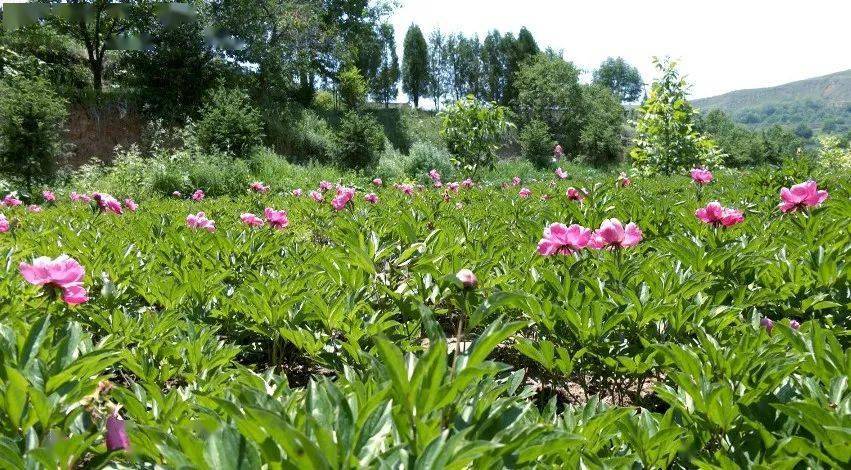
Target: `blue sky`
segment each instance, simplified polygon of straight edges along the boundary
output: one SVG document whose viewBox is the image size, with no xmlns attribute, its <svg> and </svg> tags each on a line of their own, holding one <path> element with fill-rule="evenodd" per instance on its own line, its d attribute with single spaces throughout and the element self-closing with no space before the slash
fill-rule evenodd
<svg viewBox="0 0 851 470">
<path fill-rule="evenodd" d="M 492 28 L 516 33 L 522 25 L 531 30 L 539 45 L 562 49 L 566 58 L 589 72 L 608 56 L 621 56 L 639 68 L 646 82 L 653 78 L 652 55 L 668 55 L 680 60 L 681 68 L 693 85 L 691 97 L 696 98 L 711 96 L 738 89 L 772 86 L 851 68 L 851 0 L 809 0 L 805 1 L 733 0 L 694 1 L 684 0 L 596 0 L 578 1 L 524 0 L 400 0 L 401 5 L 392 16 L 401 57 L 401 43 L 408 26 L 416 22 L 426 34 L 436 26 L 445 32 L 478 33 L 481 38 Z"/>
</svg>

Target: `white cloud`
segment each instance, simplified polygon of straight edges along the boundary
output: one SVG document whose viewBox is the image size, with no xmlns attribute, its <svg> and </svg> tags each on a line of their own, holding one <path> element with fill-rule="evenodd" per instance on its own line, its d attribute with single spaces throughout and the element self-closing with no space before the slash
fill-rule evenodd
<svg viewBox="0 0 851 470">
<path fill-rule="evenodd" d="M 667 55 L 680 60 L 681 69 L 693 85 L 692 96 L 696 98 L 715 95 L 738 89 L 772 86 L 851 68 L 849 21 L 851 17 L 851 0 L 772 1 L 766 0 L 647 0 L 643 1 L 613 0 L 562 1 L 542 0 L 505 1 L 493 0 L 403 0 L 403 5 L 392 16 L 401 58 L 401 44 L 408 26 L 412 23 L 420 25 L 426 35 L 436 26 L 445 32 L 477 33 L 481 38 L 491 29 L 516 32 L 526 25 L 541 46 L 562 49 L 566 58 L 589 72 L 608 56 L 621 56 L 638 68 L 647 83 L 655 76 L 650 57 Z"/>
</svg>

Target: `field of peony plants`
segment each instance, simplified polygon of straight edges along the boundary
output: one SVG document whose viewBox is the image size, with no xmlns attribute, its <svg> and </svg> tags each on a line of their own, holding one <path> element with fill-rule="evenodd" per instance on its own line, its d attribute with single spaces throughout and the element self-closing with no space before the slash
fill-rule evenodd
<svg viewBox="0 0 851 470">
<path fill-rule="evenodd" d="M 561 169 L 547 181 L 443 182 L 435 170 L 427 187 L 376 180 L 320 182 L 299 189 L 284 181 L 255 183 L 237 198 L 207 198 L 203 192 L 134 202 L 132 188 L 120 195 L 47 192 L 37 198 L 8 194 L 0 208 L 0 463 L 3 468 L 423 468 L 735 468 L 770 465 L 775 468 L 847 467 L 851 461 L 851 410 L 849 332 L 851 301 L 851 185 L 843 175 L 813 175 L 796 168 L 713 174 L 701 169 L 673 177 L 575 179 Z"/>
</svg>

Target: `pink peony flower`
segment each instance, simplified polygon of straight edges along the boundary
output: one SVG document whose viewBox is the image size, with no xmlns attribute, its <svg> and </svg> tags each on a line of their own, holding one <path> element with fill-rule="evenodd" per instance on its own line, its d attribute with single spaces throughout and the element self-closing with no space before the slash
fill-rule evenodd
<svg viewBox="0 0 851 470">
<path fill-rule="evenodd" d="M 124 204 L 127 209 L 132 212 L 136 212 L 138 208 L 138 204 L 131 198 L 127 198 L 124 200 Z"/>
<path fill-rule="evenodd" d="M 92 198 L 95 202 L 98 208 L 103 212 L 111 212 L 120 216 L 123 212 L 122 206 L 119 201 L 109 194 L 96 192 L 92 194 Z"/>
<path fill-rule="evenodd" d="M 270 226 L 275 229 L 282 229 L 287 228 L 289 224 L 288 215 L 286 211 L 277 211 L 269 207 L 264 209 L 264 215 L 266 219 Z"/>
<path fill-rule="evenodd" d="M 259 193 L 263 193 L 263 194 L 267 193 L 269 189 L 267 185 L 266 187 L 262 182 L 257 181 L 250 183 L 250 190 Z"/>
<path fill-rule="evenodd" d="M 465 268 L 458 271 L 456 275 L 456 279 L 461 282 L 464 288 L 472 288 L 476 287 L 477 283 L 477 278 L 471 270 Z"/>
<path fill-rule="evenodd" d="M 437 183 L 441 181 L 441 176 L 439 172 L 435 169 L 433 169 L 429 171 L 428 175 L 430 179 L 432 179 L 433 182 Z"/>
<path fill-rule="evenodd" d="M 781 211 L 785 213 L 801 210 L 805 210 L 809 207 L 816 207 L 823 203 L 829 196 L 827 190 L 818 190 L 816 181 L 811 180 L 804 183 L 797 184 L 789 188 L 782 188 L 780 194 L 782 202 L 777 206 Z"/>
<path fill-rule="evenodd" d="M 544 229 L 543 237 L 538 244 L 537 251 L 544 256 L 550 256 L 556 254 L 562 254 L 567 255 L 578 251 L 586 247 L 591 239 L 592 232 L 588 229 L 577 224 L 573 224 L 569 227 L 559 223 L 554 223 Z"/>
<path fill-rule="evenodd" d="M 795 321 L 794 319 L 790 321 L 789 325 L 791 329 L 796 331 L 799 330 L 800 326 L 800 324 L 796 319 Z"/>
<path fill-rule="evenodd" d="M 580 201 L 584 200 L 585 196 L 583 192 L 572 187 L 569 187 L 566 192 L 566 197 L 567 195 L 568 200 L 576 201 Z"/>
<path fill-rule="evenodd" d="M 562 146 L 559 144 L 557 144 L 554 149 L 554 156 L 556 159 L 560 159 L 564 156 L 564 152 Z"/>
<path fill-rule="evenodd" d="M 706 207 L 698 209 L 695 213 L 696 217 L 705 223 L 715 226 L 720 226 L 729 227 L 740 223 L 744 221 L 743 213 L 738 210 L 723 207 L 717 200 L 709 203 Z"/>
<path fill-rule="evenodd" d="M 455 182 L 451 182 L 447 184 L 447 188 L 451 191 L 456 193 L 459 192 L 459 187 L 460 187 L 459 183 Z"/>
<path fill-rule="evenodd" d="M 42 194 L 43 198 L 45 202 L 55 202 L 56 198 L 55 193 L 49 190 L 44 190 Z"/>
<path fill-rule="evenodd" d="M 532 193 L 532 192 L 529 188 L 523 187 L 519 192 L 519 196 L 522 198 L 528 198 Z"/>
<path fill-rule="evenodd" d="M 172 194 L 172 196 L 176 198 L 180 198 L 182 197 L 182 193 L 179 191 L 174 191 Z"/>
<path fill-rule="evenodd" d="M 19 271 L 26 281 L 36 286 L 47 286 L 63 290 L 62 298 L 65 302 L 72 305 L 84 303 L 88 300 L 86 289 L 82 286 L 85 270 L 77 261 L 64 254 L 54 259 L 43 256 L 35 259 L 31 265 L 21 261 L 19 265 Z"/>
<path fill-rule="evenodd" d="M 38 213 L 42 211 L 42 210 L 41 206 L 33 204 L 28 206 L 27 207 L 27 211 L 33 213 Z"/>
<path fill-rule="evenodd" d="M 240 216 L 241 222 L 250 227 L 261 227 L 264 225 L 264 221 L 253 213 L 242 213 Z"/>
<path fill-rule="evenodd" d="M 334 185 L 331 182 L 327 181 L 321 181 L 319 184 L 319 190 L 323 192 L 327 191 L 328 190 L 333 189 Z"/>
<path fill-rule="evenodd" d="M 205 198 L 205 194 L 203 190 L 201 189 L 197 189 L 191 196 L 192 200 L 197 201 L 201 201 Z"/>
<path fill-rule="evenodd" d="M 80 202 L 82 199 L 82 195 L 78 194 L 76 191 L 72 191 L 69 196 L 70 200 L 73 202 Z"/>
<path fill-rule="evenodd" d="M 196 214 L 189 214 L 186 219 L 186 223 L 189 228 L 194 230 L 201 229 L 207 230 L 209 232 L 214 232 L 216 229 L 215 225 L 215 221 L 211 220 L 207 218 L 204 212 L 199 212 Z"/>
<path fill-rule="evenodd" d="M 472 180 L 473 179 L 467 178 L 461 182 L 461 186 L 466 189 L 469 189 L 473 187 L 475 185 L 474 184 Z"/>
<path fill-rule="evenodd" d="M 124 422 L 117 413 L 113 413 L 107 418 L 106 425 L 106 430 L 104 440 L 108 451 L 113 452 L 113 451 L 129 449 L 130 445 L 129 437 Z"/>
<path fill-rule="evenodd" d="M 301 197 L 303 192 L 301 188 L 297 188 L 292 190 L 292 196 L 297 197 Z"/>
<path fill-rule="evenodd" d="M 513 186 L 517 186 L 520 185 L 521 181 L 521 180 L 518 176 L 514 176 L 516 177 L 513 177 L 512 182 Z"/>
<path fill-rule="evenodd" d="M 369 193 L 364 196 L 364 200 L 369 203 L 374 204 L 378 203 L 379 199 L 377 195 L 373 193 Z"/>
<path fill-rule="evenodd" d="M 379 186 L 379 187 L 383 185 L 383 182 L 381 178 L 374 178 L 372 181 L 372 182 L 375 186 Z"/>
<path fill-rule="evenodd" d="M 0 214 L 0 233 L 5 233 L 9 231 L 10 229 L 10 224 L 5 215 L 1 214 Z"/>
<path fill-rule="evenodd" d="M 709 183 L 713 180 L 713 175 L 709 170 L 702 168 L 693 168 L 690 173 L 692 179 L 696 184 L 701 185 L 705 185 Z"/>
<path fill-rule="evenodd" d="M 619 175 L 618 180 L 618 184 L 622 187 L 627 187 L 631 185 L 631 180 L 627 175 L 626 173 L 622 172 Z"/>
<path fill-rule="evenodd" d="M 333 199 L 331 203 L 335 210 L 339 211 L 345 208 L 348 203 L 352 200 L 356 192 L 355 188 L 340 186 L 337 190 L 337 195 Z"/>
<path fill-rule="evenodd" d="M 760 325 L 770 334 L 774 326 L 774 322 L 769 318 L 767 317 L 763 317 L 760 322 Z"/>
<path fill-rule="evenodd" d="M 398 184 L 396 187 L 402 192 L 406 195 L 410 196 L 411 195 L 412 195 L 414 191 L 414 187 L 412 185 L 408 184 Z"/>
<path fill-rule="evenodd" d="M 625 228 L 618 219 L 614 218 L 604 220 L 599 229 L 595 231 L 589 244 L 593 248 L 597 249 L 612 248 L 622 248 L 635 246 L 642 240 L 643 236 L 642 232 L 635 223 L 628 223 Z"/>
<path fill-rule="evenodd" d="M 317 202 L 321 202 L 325 199 L 322 193 L 318 191 L 312 190 L 311 190 L 309 194 L 312 199 Z"/>
<path fill-rule="evenodd" d="M 14 207 L 18 206 L 22 204 L 22 201 L 16 197 L 15 193 L 11 193 L 6 195 L 2 201 L 2 205 L 4 205 L 10 207 Z"/>
<path fill-rule="evenodd" d="M 561 179 L 566 179 L 568 176 L 567 172 L 566 172 L 560 167 L 555 170 L 556 175 Z"/>
</svg>

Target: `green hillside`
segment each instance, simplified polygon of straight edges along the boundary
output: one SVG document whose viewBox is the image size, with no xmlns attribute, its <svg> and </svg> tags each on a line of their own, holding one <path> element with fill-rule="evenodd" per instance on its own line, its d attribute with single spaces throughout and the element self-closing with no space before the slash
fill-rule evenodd
<svg viewBox="0 0 851 470">
<path fill-rule="evenodd" d="M 704 112 L 719 108 L 731 116 L 735 121 L 755 127 L 762 127 L 778 124 L 790 127 L 806 126 L 814 130 L 831 133 L 844 133 L 851 130 L 851 69 L 841 72 L 789 83 L 774 87 L 734 91 L 718 96 L 694 100 L 692 104 Z"/>
</svg>

